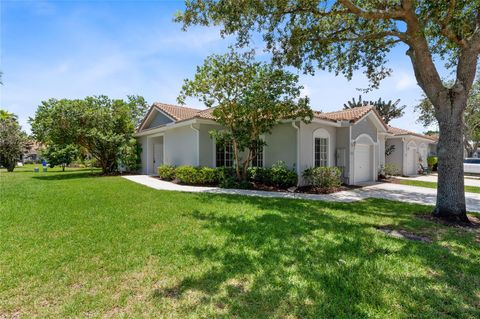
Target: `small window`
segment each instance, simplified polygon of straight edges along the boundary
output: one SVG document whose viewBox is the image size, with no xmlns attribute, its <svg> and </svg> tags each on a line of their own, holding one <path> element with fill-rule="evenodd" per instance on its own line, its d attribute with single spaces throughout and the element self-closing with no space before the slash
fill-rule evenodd
<svg viewBox="0 0 480 319">
<path fill-rule="evenodd" d="M 257 147 L 257 149 L 253 150 L 253 155 L 251 165 L 253 167 L 263 167 L 264 163 L 263 162 L 263 146 L 259 146 L 261 147 Z"/>
<path fill-rule="evenodd" d="M 324 166 L 328 166 L 328 138 L 315 138 L 314 143 L 314 165 L 315 167 Z"/>
<path fill-rule="evenodd" d="M 224 145 L 216 145 L 216 167 L 232 167 L 233 165 L 233 147 L 231 143 Z"/>
</svg>

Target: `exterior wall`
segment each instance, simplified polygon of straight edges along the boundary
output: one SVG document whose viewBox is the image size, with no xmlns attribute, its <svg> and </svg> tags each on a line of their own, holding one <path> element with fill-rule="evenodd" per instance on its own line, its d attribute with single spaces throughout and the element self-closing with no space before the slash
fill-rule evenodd
<svg viewBox="0 0 480 319">
<path fill-rule="evenodd" d="M 378 142 L 377 135 L 377 128 L 370 118 L 368 116 L 363 119 L 355 124 L 352 128 L 352 140 L 354 140 L 359 136 L 362 134 L 366 134 L 370 136 L 373 140 L 374 142 Z"/>
<path fill-rule="evenodd" d="M 394 149 L 393 153 L 386 157 L 386 164 L 392 164 L 396 165 L 399 170 L 401 174 L 403 174 L 404 166 L 404 160 L 403 162 L 404 154 L 404 145 L 401 138 L 390 138 L 386 140 L 386 147 L 393 145 L 395 146 L 395 151 Z"/>
<path fill-rule="evenodd" d="M 312 123 L 306 124 L 302 122 L 300 125 L 300 146 L 299 144 L 300 157 L 299 170 L 300 176 L 305 169 L 310 168 L 314 166 L 314 139 L 313 135 L 316 130 L 321 128 L 326 130 L 330 134 L 329 147 L 329 166 L 336 166 L 336 160 L 335 156 L 336 150 L 336 128 L 331 126 L 326 125 L 317 123 Z"/>
<path fill-rule="evenodd" d="M 196 131 L 189 126 L 185 126 L 183 127 L 175 128 L 165 131 L 164 140 L 165 145 L 164 154 L 164 163 L 175 166 L 186 165 L 199 166 L 199 153 L 197 148 L 199 139 L 199 132 Z"/>
<path fill-rule="evenodd" d="M 273 127 L 271 134 L 265 135 L 265 141 L 267 145 L 264 148 L 264 166 L 269 167 L 279 161 L 284 161 L 289 168 L 296 168 L 297 164 L 297 132 L 291 123 L 283 123 Z"/>
<path fill-rule="evenodd" d="M 165 115 L 160 112 L 156 111 L 155 110 L 155 115 L 151 121 L 145 125 L 145 129 L 153 128 L 170 123 L 173 121 Z"/>
<path fill-rule="evenodd" d="M 428 148 L 429 152 L 429 156 L 433 156 L 437 155 L 437 144 L 433 143 L 431 144 L 429 144 Z"/>
<path fill-rule="evenodd" d="M 200 124 L 198 128 L 199 130 L 199 137 L 200 155 L 199 153 L 200 161 L 199 166 L 215 167 L 215 144 L 214 139 L 210 136 L 209 132 L 212 130 L 219 129 L 220 125 Z"/>
<path fill-rule="evenodd" d="M 378 135 L 378 152 L 379 162 L 379 166 L 384 166 L 386 162 L 385 153 L 385 147 L 386 139 L 384 135 Z"/>
<path fill-rule="evenodd" d="M 344 183 L 348 184 L 350 180 L 350 150 L 351 146 L 350 135 L 350 127 L 341 127 L 336 129 L 336 161 L 335 165 L 342 168 L 342 174 Z M 344 161 L 344 163 L 341 162 Z"/>
<path fill-rule="evenodd" d="M 162 144 L 163 149 L 163 136 L 157 136 L 143 136 L 137 139 L 141 146 L 142 150 L 141 155 L 141 168 L 140 170 L 142 174 L 156 174 L 157 167 L 163 163 L 154 163 L 154 144 Z"/>
</svg>

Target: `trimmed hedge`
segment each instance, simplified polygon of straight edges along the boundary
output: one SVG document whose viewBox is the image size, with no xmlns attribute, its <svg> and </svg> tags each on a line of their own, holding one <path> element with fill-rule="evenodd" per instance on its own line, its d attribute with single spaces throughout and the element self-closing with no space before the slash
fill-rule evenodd
<svg viewBox="0 0 480 319">
<path fill-rule="evenodd" d="M 429 168 L 433 171 L 434 167 L 434 166 L 438 164 L 438 157 L 436 156 L 431 156 L 427 157 L 427 163 Z"/>
<path fill-rule="evenodd" d="M 279 161 L 270 168 L 255 167 L 249 168 L 248 172 L 248 176 L 250 181 L 262 184 L 269 186 L 273 186 L 284 189 L 297 185 L 298 177 L 295 171 L 291 169 L 283 162 Z"/>
<path fill-rule="evenodd" d="M 336 167 L 316 167 L 307 169 L 303 172 L 303 176 L 309 185 L 311 185 L 316 188 L 325 189 L 337 188 L 341 186 L 341 176 L 342 172 L 340 168 Z"/>
<path fill-rule="evenodd" d="M 165 164 L 159 166 L 157 170 L 159 178 L 163 180 L 165 180 L 169 181 L 174 179 L 175 177 L 175 169 L 173 166 Z"/>
<path fill-rule="evenodd" d="M 396 164 L 392 163 L 387 163 L 389 164 L 385 164 L 384 170 L 386 178 L 387 177 L 396 176 L 400 175 L 400 170 Z"/>
<path fill-rule="evenodd" d="M 161 180 L 176 180 L 178 183 L 190 185 L 217 185 L 223 188 L 240 188 L 244 189 L 252 187 L 248 181 L 239 181 L 236 178 L 235 169 L 231 167 L 220 167 L 216 168 L 204 167 L 180 166 L 176 168 L 169 165 L 162 165 L 158 167 L 158 174 Z M 284 162 L 278 162 L 270 168 L 249 168 L 248 173 L 248 180 L 251 182 L 255 182 L 270 186 L 274 186 L 280 188 L 287 188 L 296 185 L 298 179 L 295 172 L 287 167 Z"/>
</svg>

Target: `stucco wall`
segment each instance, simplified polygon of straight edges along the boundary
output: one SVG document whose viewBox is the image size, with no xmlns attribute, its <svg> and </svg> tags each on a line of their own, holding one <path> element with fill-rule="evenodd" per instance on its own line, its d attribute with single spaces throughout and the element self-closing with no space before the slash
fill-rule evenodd
<svg viewBox="0 0 480 319">
<path fill-rule="evenodd" d="M 296 147 L 297 141 L 297 135 L 296 130 L 291 123 L 283 123 L 273 127 L 271 134 L 266 135 L 265 138 L 266 145 L 264 151 L 265 167 L 269 167 L 279 161 L 284 161 L 288 167 L 292 168 L 296 167 L 297 163 Z"/>
<path fill-rule="evenodd" d="M 387 139 L 385 144 L 386 146 L 387 147 L 391 145 L 395 145 L 395 149 L 392 154 L 391 154 L 385 158 L 386 164 L 395 164 L 401 174 L 403 174 L 403 143 L 401 138 L 397 138 L 391 139 L 392 138 L 388 139 Z"/>
<path fill-rule="evenodd" d="M 355 140 L 358 136 L 362 134 L 366 134 L 370 136 L 373 140 L 375 142 L 377 142 L 377 128 L 368 115 L 367 117 L 360 121 L 354 124 L 352 128 L 352 140 Z"/>
<path fill-rule="evenodd" d="M 349 157 L 350 149 L 350 127 L 340 127 L 336 129 L 336 158 L 335 165 L 341 167 L 342 169 L 343 182 L 349 183 L 350 165 L 350 155 Z M 341 161 L 344 160 L 344 164 L 342 168 Z M 342 154 L 344 158 L 341 160 Z"/>
<path fill-rule="evenodd" d="M 165 146 L 164 159 L 164 163 L 176 166 L 185 165 L 191 165 L 195 166 L 199 165 L 198 151 L 197 148 L 198 136 L 196 131 L 189 126 L 182 127 L 166 130 L 164 140 Z"/>
<path fill-rule="evenodd" d="M 215 150 L 214 139 L 210 136 L 209 132 L 212 130 L 218 129 L 221 127 L 218 125 L 202 124 L 198 126 L 199 131 L 200 159 L 199 166 L 215 167 Z"/>
</svg>

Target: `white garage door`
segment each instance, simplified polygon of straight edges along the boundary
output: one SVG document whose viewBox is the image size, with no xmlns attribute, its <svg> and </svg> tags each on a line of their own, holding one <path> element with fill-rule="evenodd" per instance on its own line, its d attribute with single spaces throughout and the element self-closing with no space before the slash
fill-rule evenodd
<svg viewBox="0 0 480 319">
<path fill-rule="evenodd" d="M 354 182 L 355 184 L 363 182 L 373 181 L 373 172 L 372 174 L 373 160 L 372 151 L 373 149 L 371 145 L 358 144 L 355 146 L 354 163 L 355 161 L 354 174 Z"/>
<path fill-rule="evenodd" d="M 407 175 L 416 175 L 417 173 L 417 152 L 416 148 L 410 147 L 407 150 Z"/>
</svg>

